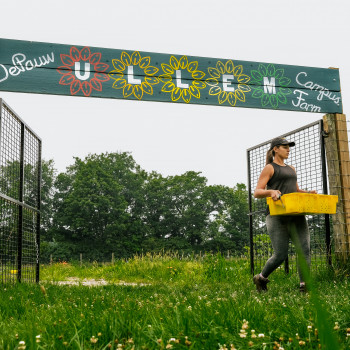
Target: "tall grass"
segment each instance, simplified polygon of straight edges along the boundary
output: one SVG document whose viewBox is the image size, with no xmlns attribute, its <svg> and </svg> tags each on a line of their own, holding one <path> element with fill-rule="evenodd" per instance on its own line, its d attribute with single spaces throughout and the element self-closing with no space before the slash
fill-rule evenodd
<svg viewBox="0 0 350 350">
<path fill-rule="evenodd" d="M 220 255 L 207 255 L 203 258 L 178 259 L 172 255 L 135 257 L 127 261 L 117 261 L 113 264 L 57 264 L 43 266 L 41 270 L 41 286 L 20 284 L 4 286 L 0 293 L 0 349 L 98 349 L 283 349 L 318 349 L 325 332 L 334 332 L 334 337 L 342 350 L 350 347 L 350 299 L 348 275 L 336 276 L 331 270 L 318 271 L 313 277 L 313 288 L 318 291 L 318 297 L 328 314 L 328 329 L 322 330 L 317 324 L 319 315 L 311 298 L 312 293 L 301 296 L 298 290 L 298 278 L 296 274 L 286 276 L 281 269 L 272 275 L 268 293 L 257 294 L 252 283 L 247 259 L 226 259 Z M 81 285 L 58 285 L 59 281 L 71 280 L 72 276 L 82 283 L 85 279 L 104 280 L 110 284 L 104 286 L 89 287 Z"/>
</svg>

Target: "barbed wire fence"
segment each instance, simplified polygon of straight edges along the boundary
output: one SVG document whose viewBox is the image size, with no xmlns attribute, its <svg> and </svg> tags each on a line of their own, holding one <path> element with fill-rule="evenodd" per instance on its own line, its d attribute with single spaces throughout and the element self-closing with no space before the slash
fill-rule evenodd
<svg viewBox="0 0 350 350">
<path fill-rule="evenodd" d="M 0 283 L 21 282 L 39 282 L 40 216 L 41 161 L 41 140 L 1 98 L 0 101 Z"/>
</svg>

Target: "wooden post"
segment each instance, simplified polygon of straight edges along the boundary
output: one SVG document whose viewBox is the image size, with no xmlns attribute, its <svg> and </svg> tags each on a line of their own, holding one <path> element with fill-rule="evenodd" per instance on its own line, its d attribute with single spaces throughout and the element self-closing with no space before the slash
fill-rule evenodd
<svg viewBox="0 0 350 350">
<path fill-rule="evenodd" d="M 112 253 L 112 261 L 111 262 L 113 266 L 114 264 L 114 253 Z"/>
<path fill-rule="evenodd" d="M 82 257 L 82 253 L 80 253 L 80 267 L 82 267 L 83 261 Z"/>
<path fill-rule="evenodd" d="M 325 141 L 327 163 L 330 194 L 334 195 L 338 195 L 337 213 L 333 217 L 333 226 L 335 249 L 335 253 L 338 260 L 345 262 L 349 259 L 350 253 L 350 164 L 348 140 L 346 118 L 344 114 L 328 114 L 323 117 L 324 125 L 324 129 L 327 134 Z"/>
</svg>

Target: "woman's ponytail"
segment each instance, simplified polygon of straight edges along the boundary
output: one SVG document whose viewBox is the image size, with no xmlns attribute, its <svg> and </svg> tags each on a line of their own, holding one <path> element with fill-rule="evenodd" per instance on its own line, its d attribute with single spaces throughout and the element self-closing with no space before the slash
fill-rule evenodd
<svg viewBox="0 0 350 350">
<path fill-rule="evenodd" d="M 267 165 L 273 162 L 273 161 L 275 154 L 275 153 L 273 149 L 269 149 L 266 154 L 266 165 Z"/>
</svg>

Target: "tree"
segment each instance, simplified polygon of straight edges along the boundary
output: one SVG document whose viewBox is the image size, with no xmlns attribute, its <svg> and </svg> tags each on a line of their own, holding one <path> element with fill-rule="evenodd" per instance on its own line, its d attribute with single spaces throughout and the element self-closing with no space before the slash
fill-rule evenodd
<svg viewBox="0 0 350 350">
<path fill-rule="evenodd" d="M 208 218 L 207 205 L 204 195 L 206 184 L 206 178 L 199 175 L 200 173 L 189 171 L 182 175 L 172 176 L 165 178 L 154 172 L 149 175 L 147 183 L 145 187 L 145 206 L 144 219 L 147 224 L 148 230 L 148 238 L 153 244 L 161 242 L 157 247 L 162 246 L 163 248 L 175 250 L 180 249 L 195 249 L 201 244 L 202 238 L 202 233 L 207 224 Z"/>
<path fill-rule="evenodd" d="M 59 174 L 56 179 L 54 196 L 52 201 L 52 191 L 45 190 L 47 207 L 52 204 L 53 212 L 52 217 L 48 214 L 43 224 L 48 228 L 48 233 L 45 237 L 51 239 L 50 247 L 52 254 L 59 253 L 61 258 L 78 258 L 81 252 L 87 258 L 98 260 L 109 259 L 112 252 L 119 256 L 129 256 L 141 251 L 180 250 L 211 250 L 222 251 L 227 249 L 241 251 L 248 241 L 247 192 L 244 185 L 239 184 L 233 189 L 223 186 L 207 186 L 207 179 L 198 172 L 189 171 L 181 175 L 164 177 L 156 172 L 147 173 L 138 166 L 129 153 L 107 153 L 99 155 L 93 154 L 83 159 L 75 158 L 75 163 L 64 173 Z M 45 171 L 47 188 L 50 188 L 52 171 L 51 162 Z"/>
<path fill-rule="evenodd" d="M 43 159 L 41 165 L 41 233 L 40 231 L 42 241 L 49 241 L 53 238 L 50 235 L 50 230 L 52 226 L 52 221 L 54 206 L 54 197 L 55 191 L 54 184 L 56 176 L 56 170 L 54 167 L 54 161 L 51 159 L 47 161 Z"/>
<path fill-rule="evenodd" d="M 210 222 L 205 233 L 205 241 L 204 246 L 206 250 L 222 251 L 227 250 L 235 251 L 241 253 L 244 251 L 244 247 L 249 244 L 249 229 L 248 208 L 248 192 L 244 184 L 237 184 L 233 189 L 225 186 L 208 186 L 206 195 L 211 204 Z"/>
<path fill-rule="evenodd" d="M 102 258 L 113 252 L 122 255 L 126 255 L 138 250 L 137 247 L 142 240 L 143 233 L 143 226 L 140 220 L 143 204 L 142 188 L 146 175 L 135 162 L 131 155 L 127 153 L 107 153 L 99 155 L 90 155 L 83 160 L 75 157 L 75 164 L 69 167 L 66 173 L 59 174 L 56 181 L 57 192 L 55 196 L 56 206 L 54 217 L 54 230 L 56 239 L 72 243 L 76 254 L 79 250 L 88 256 Z"/>
<path fill-rule="evenodd" d="M 39 191 L 40 165 L 37 161 L 32 163 L 25 161 L 23 169 L 24 174 L 23 179 L 23 186 L 22 197 L 20 197 L 21 173 L 20 175 L 21 167 L 19 160 L 9 161 L 0 167 L 0 192 L 19 201 L 21 198 L 23 202 L 35 209 L 38 209 L 39 203 Z M 8 250 L 13 259 L 16 259 L 12 249 L 8 248 L 12 245 L 17 245 L 19 224 L 18 219 L 19 205 L 6 201 L 1 201 L 0 206 L 1 215 L 0 232 L 0 240 L 7 243 L 0 247 L 3 256 L 3 250 Z M 42 178 L 40 189 L 41 191 L 41 232 L 42 239 L 47 239 L 46 235 L 52 215 L 52 207 L 54 172 L 52 159 L 48 161 L 42 160 L 41 166 Z M 36 242 L 37 214 L 34 210 L 23 210 L 23 216 L 25 224 L 22 234 L 23 240 L 32 241 Z M 27 254 L 32 255 L 31 249 L 24 245 L 22 249 L 23 255 Z"/>
</svg>

